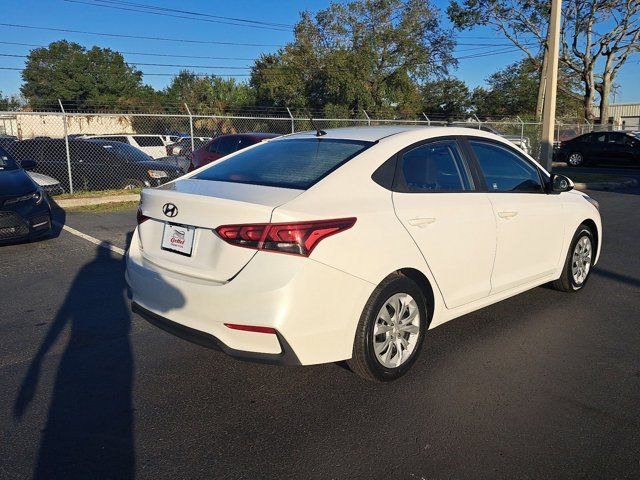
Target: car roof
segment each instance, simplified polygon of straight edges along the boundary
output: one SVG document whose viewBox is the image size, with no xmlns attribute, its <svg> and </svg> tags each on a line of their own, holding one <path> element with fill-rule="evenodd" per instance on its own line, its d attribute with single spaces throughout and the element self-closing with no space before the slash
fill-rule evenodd
<svg viewBox="0 0 640 480">
<path fill-rule="evenodd" d="M 363 141 L 370 142 L 376 142 L 391 137 L 395 138 L 404 137 L 414 137 L 418 134 L 426 139 L 434 137 L 460 135 L 471 135 L 481 137 L 504 140 L 504 138 L 496 134 L 475 128 L 438 126 L 395 125 L 391 126 L 362 126 L 328 129 L 324 131 L 327 133 L 319 138 Z M 308 131 L 289 135 L 284 138 L 318 138 L 315 131 Z"/>
</svg>

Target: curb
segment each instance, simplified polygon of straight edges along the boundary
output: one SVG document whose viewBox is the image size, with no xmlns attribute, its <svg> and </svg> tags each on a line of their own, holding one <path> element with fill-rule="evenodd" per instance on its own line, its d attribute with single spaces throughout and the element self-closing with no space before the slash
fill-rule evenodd
<svg viewBox="0 0 640 480">
<path fill-rule="evenodd" d="M 623 181 L 613 182 L 596 182 L 578 183 L 574 183 L 574 188 L 580 190 L 594 189 L 597 190 L 613 190 L 632 187 L 638 185 L 638 180 L 634 179 L 628 179 Z"/>
<path fill-rule="evenodd" d="M 52 199 L 54 203 L 58 205 L 58 207 L 63 208 L 77 207 L 113 203 L 118 203 L 134 201 L 140 201 L 140 194 L 126 194 L 124 195 L 107 196 L 97 197 L 76 198 L 68 199 L 63 199 L 57 200 L 54 196 Z"/>
</svg>

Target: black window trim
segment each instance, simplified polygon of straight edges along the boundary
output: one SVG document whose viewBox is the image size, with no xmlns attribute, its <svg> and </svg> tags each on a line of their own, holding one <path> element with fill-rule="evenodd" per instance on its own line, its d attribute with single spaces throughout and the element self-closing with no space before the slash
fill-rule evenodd
<svg viewBox="0 0 640 480">
<path fill-rule="evenodd" d="M 460 136 L 466 147 L 468 156 L 473 159 L 474 166 L 478 173 L 481 177 L 485 192 L 489 193 L 510 194 L 550 194 L 550 177 L 547 177 L 541 169 L 514 146 L 509 145 L 505 143 L 488 138 L 470 135 Z M 504 191 L 489 190 L 487 182 L 476 155 L 471 145 L 470 141 L 477 141 L 500 147 L 512 153 L 535 169 L 537 173 L 543 189 L 538 192 Z"/>
<path fill-rule="evenodd" d="M 399 151 L 390 159 L 378 168 L 380 169 L 388 162 L 395 161 L 395 170 L 390 190 L 397 193 L 420 194 L 436 194 L 459 193 L 475 193 L 482 192 L 485 186 L 478 174 L 475 167 L 471 161 L 464 144 L 460 140 L 459 136 L 452 135 L 435 137 L 419 141 L 405 147 Z M 431 143 L 437 143 L 443 141 L 453 141 L 458 148 L 462 161 L 467 168 L 470 175 L 469 179 L 472 184 L 470 190 L 446 190 L 424 191 L 417 191 L 409 189 L 404 182 L 402 173 L 403 161 L 403 156 L 407 152 Z M 382 186 L 389 189 L 388 187 L 378 182 Z"/>
</svg>

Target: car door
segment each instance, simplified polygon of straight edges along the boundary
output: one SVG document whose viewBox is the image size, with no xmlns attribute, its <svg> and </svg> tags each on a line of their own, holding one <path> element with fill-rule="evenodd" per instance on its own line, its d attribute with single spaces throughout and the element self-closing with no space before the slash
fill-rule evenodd
<svg viewBox="0 0 640 480">
<path fill-rule="evenodd" d="M 423 254 L 436 281 L 448 308 L 454 308 L 488 296 L 491 289 L 490 281 L 496 246 L 496 223 L 491 205 L 486 194 L 478 189 L 478 179 L 474 178 L 460 145 L 454 137 L 415 145 L 399 153 L 392 197 L 396 214 Z"/>
<path fill-rule="evenodd" d="M 638 142 L 630 136 L 623 132 L 609 132 L 608 151 L 611 161 L 617 164 L 624 165 L 631 165 L 635 163 L 634 158 L 635 149 L 633 144 Z"/>
<path fill-rule="evenodd" d="M 540 170 L 536 165 L 520 152 L 504 144 L 491 140 L 476 138 L 468 138 L 469 146 L 474 155 L 487 187 L 487 194 L 492 206 L 497 228 L 497 247 L 491 282 L 491 293 L 495 294 L 541 278 L 554 272 L 560 261 L 564 237 L 563 206 L 559 195 L 546 193 Z"/>
</svg>

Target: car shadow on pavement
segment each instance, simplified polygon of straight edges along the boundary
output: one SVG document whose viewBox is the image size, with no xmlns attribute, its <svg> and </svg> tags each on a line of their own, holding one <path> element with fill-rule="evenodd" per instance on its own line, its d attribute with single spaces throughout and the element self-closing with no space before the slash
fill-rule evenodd
<svg viewBox="0 0 640 480">
<path fill-rule="evenodd" d="M 598 267 L 598 268 L 593 271 L 594 275 L 603 277 L 622 283 L 627 284 L 634 287 L 640 288 L 640 279 L 635 278 L 615 272 Z"/>
<path fill-rule="evenodd" d="M 132 390 L 134 367 L 130 338 L 131 316 L 124 277 L 125 260 L 101 245 L 96 248 L 95 257 L 80 269 L 36 354 L 32 360 L 15 400 L 13 412 L 16 418 L 23 418 L 36 393 L 46 357 L 65 329 L 69 328 L 69 338 L 58 364 L 45 427 L 43 431 L 33 478 L 41 479 L 48 478 L 80 479 L 107 478 L 130 479 L 135 475 L 135 453 Z"/>
</svg>

